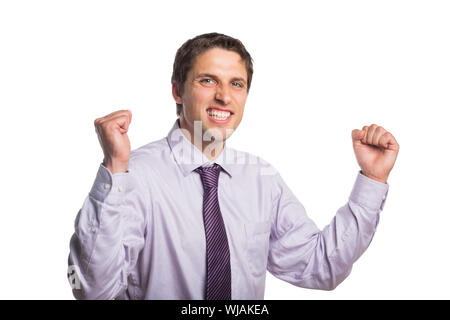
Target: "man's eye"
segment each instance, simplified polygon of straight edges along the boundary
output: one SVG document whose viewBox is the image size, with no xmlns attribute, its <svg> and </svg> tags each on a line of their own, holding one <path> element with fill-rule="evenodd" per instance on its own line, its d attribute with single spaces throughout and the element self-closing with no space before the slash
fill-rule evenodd
<svg viewBox="0 0 450 320">
<path fill-rule="evenodd" d="M 200 80 L 201 83 L 212 84 L 213 82 L 213 80 L 211 79 L 207 79 L 209 78 Z"/>
<path fill-rule="evenodd" d="M 242 88 L 243 86 L 244 85 L 238 82 L 232 82 L 232 84 L 233 86 Z"/>
</svg>

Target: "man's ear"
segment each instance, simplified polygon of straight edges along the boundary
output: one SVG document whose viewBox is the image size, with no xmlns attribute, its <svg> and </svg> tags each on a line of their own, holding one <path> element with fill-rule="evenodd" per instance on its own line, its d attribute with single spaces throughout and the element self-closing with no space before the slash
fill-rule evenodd
<svg viewBox="0 0 450 320">
<path fill-rule="evenodd" d="M 183 102 L 181 96 L 180 96 L 175 84 L 173 82 L 172 85 L 172 94 L 177 104 L 183 104 Z"/>
</svg>

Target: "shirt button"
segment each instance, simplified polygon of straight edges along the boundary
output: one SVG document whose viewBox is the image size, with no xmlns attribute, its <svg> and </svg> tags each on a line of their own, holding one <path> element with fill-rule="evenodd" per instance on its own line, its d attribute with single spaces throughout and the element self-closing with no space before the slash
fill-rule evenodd
<svg viewBox="0 0 450 320">
<path fill-rule="evenodd" d="M 386 195 L 383 195 L 382 200 L 385 200 L 386 199 Z"/>
<path fill-rule="evenodd" d="M 122 186 L 118 186 L 118 191 L 121 192 L 123 191 L 123 187 Z"/>
<path fill-rule="evenodd" d="M 96 233 L 96 231 L 97 231 L 95 227 L 92 227 L 91 230 L 92 233 Z"/>
<path fill-rule="evenodd" d="M 109 188 L 110 190 L 111 185 L 107 183 L 104 184 L 104 189 L 108 190 Z"/>
</svg>

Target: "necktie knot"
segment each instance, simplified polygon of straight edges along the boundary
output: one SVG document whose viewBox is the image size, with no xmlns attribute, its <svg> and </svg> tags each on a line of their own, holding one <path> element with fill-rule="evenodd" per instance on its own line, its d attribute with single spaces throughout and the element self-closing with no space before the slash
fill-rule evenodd
<svg viewBox="0 0 450 320">
<path fill-rule="evenodd" d="M 198 168 L 194 170 L 199 173 L 201 177 L 204 188 L 205 189 L 211 188 L 215 187 L 216 189 L 218 187 L 218 183 L 219 177 L 221 170 L 221 166 L 215 163 L 211 166 L 205 167 L 198 167 Z"/>
</svg>

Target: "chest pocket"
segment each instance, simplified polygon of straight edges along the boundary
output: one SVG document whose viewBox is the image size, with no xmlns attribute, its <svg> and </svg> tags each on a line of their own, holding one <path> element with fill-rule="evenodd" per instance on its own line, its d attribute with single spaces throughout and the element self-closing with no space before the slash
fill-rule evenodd
<svg viewBox="0 0 450 320">
<path fill-rule="evenodd" d="M 262 221 L 264 222 L 250 223 L 245 224 L 247 258 L 251 274 L 255 276 L 261 276 L 265 274 L 266 270 L 268 254 L 269 244 L 270 230 L 271 226 L 270 221 Z"/>
</svg>

